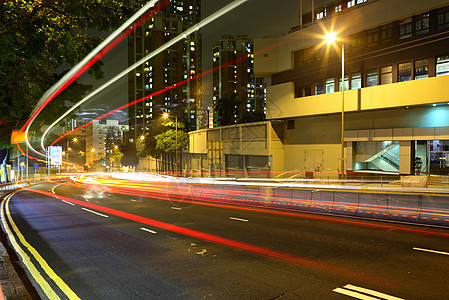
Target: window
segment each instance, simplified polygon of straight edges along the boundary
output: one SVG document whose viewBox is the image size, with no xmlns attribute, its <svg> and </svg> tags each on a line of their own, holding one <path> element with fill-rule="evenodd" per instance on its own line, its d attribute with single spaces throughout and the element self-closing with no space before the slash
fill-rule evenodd
<svg viewBox="0 0 449 300">
<path fill-rule="evenodd" d="M 335 90 L 335 81 L 334 77 L 330 77 L 332 78 L 327 78 L 326 81 L 326 93 L 333 93 Z"/>
<path fill-rule="evenodd" d="M 314 47 L 306 49 L 304 51 L 304 62 L 306 63 L 310 63 L 314 60 L 315 52 Z"/>
<path fill-rule="evenodd" d="M 370 47 L 370 45 L 374 45 L 378 44 L 379 40 L 379 33 L 378 28 L 373 28 L 375 29 L 368 30 L 367 33 L 367 43 Z"/>
<path fill-rule="evenodd" d="M 381 43 L 384 43 L 392 41 L 393 31 L 393 24 L 391 23 L 389 24 L 388 24 L 381 26 L 380 30 L 381 34 L 380 39 L 381 39 Z"/>
<path fill-rule="evenodd" d="M 361 4 L 367 1 L 368 0 L 357 0 L 356 3 L 357 4 Z"/>
<path fill-rule="evenodd" d="M 380 83 L 381 85 L 386 84 L 392 83 L 392 66 L 386 66 L 381 68 L 380 69 Z"/>
<path fill-rule="evenodd" d="M 449 27 L 449 7 L 448 7 L 438 10 L 438 14 L 437 25 L 438 29 L 441 29 Z"/>
<path fill-rule="evenodd" d="M 342 5 L 340 4 L 341 5 L 336 5 L 335 8 L 335 12 L 340 12 L 342 9 Z"/>
<path fill-rule="evenodd" d="M 316 15 L 316 20 L 322 19 L 325 15 L 324 11 L 323 10 L 319 11 Z"/>
<path fill-rule="evenodd" d="M 443 55 L 445 56 L 440 56 L 436 58 L 436 74 L 437 78 L 439 76 L 449 75 L 449 55 Z"/>
<path fill-rule="evenodd" d="M 344 80 L 344 89 L 347 90 L 349 89 L 349 76 L 347 75 L 345 75 Z M 339 91 L 343 90 L 342 89 L 341 82 L 341 76 L 339 76 Z"/>
<path fill-rule="evenodd" d="M 402 63 L 398 65 L 398 82 L 408 81 L 412 79 L 412 63 L 410 62 L 405 62 L 407 63 Z"/>
<path fill-rule="evenodd" d="M 355 6 L 355 0 L 349 0 L 351 1 L 347 1 L 347 8 L 349 8 Z"/>
<path fill-rule="evenodd" d="M 404 39 L 412 36 L 412 25 L 411 18 L 407 18 L 409 19 L 402 20 L 400 21 L 399 30 L 399 37 L 400 39 Z"/>
<path fill-rule="evenodd" d="M 351 89 L 360 89 L 362 86 L 362 77 L 360 72 L 356 73 L 351 74 Z"/>
<path fill-rule="evenodd" d="M 300 50 L 300 51 L 295 52 L 295 65 L 297 65 L 298 66 L 303 64 L 304 62 L 304 50 Z"/>
<path fill-rule="evenodd" d="M 287 120 L 287 129 L 295 129 L 295 120 Z"/>
<path fill-rule="evenodd" d="M 367 87 L 376 86 L 378 85 L 378 70 L 376 69 L 371 69 L 366 71 L 366 85 Z"/>
<path fill-rule="evenodd" d="M 414 78 L 415 79 L 420 79 L 427 78 L 429 77 L 428 68 L 428 59 L 421 59 L 423 60 L 419 60 L 415 61 Z"/>
<path fill-rule="evenodd" d="M 324 91 L 323 82 L 321 81 L 315 81 L 315 95 L 319 95 L 324 93 Z"/>
<path fill-rule="evenodd" d="M 304 83 L 306 84 L 295 85 L 295 98 L 304 97 L 312 96 L 311 95 L 311 90 L 310 83 Z M 251 96 L 254 97 L 254 95 Z"/>
<path fill-rule="evenodd" d="M 416 16 L 415 25 L 415 30 L 416 34 L 421 34 L 429 32 L 429 15 L 428 13 L 426 14 Z"/>
<path fill-rule="evenodd" d="M 348 50 L 349 51 L 356 50 L 360 50 L 360 49 L 362 46 L 362 34 L 360 33 L 356 34 L 355 34 L 349 37 Z"/>
</svg>

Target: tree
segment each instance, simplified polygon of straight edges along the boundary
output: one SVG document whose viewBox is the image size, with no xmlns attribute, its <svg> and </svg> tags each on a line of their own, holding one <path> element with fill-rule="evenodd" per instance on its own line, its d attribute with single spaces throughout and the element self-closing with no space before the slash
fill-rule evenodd
<svg viewBox="0 0 449 300">
<path fill-rule="evenodd" d="M 159 121 L 153 121 L 149 126 L 146 132 L 144 140 L 142 141 L 143 145 L 143 149 L 136 155 L 143 158 L 149 156 L 150 156 L 156 159 L 160 159 L 161 155 L 163 152 L 162 150 L 157 148 L 157 141 L 155 137 L 169 129 L 166 125 L 165 127 L 163 122 Z"/>
<path fill-rule="evenodd" d="M 111 151 L 110 161 L 111 165 L 111 167 L 119 167 L 121 162 L 121 160 L 123 156 L 123 154 L 118 147 L 113 147 Z"/>
<path fill-rule="evenodd" d="M 137 152 L 135 143 L 127 143 L 119 145 L 120 152 L 124 154 L 123 155 L 121 159 L 121 164 L 124 166 L 130 166 L 134 167 L 137 166 L 138 162 Z"/>
<path fill-rule="evenodd" d="M 154 137 L 156 141 L 156 149 L 159 149 L 167 153 L 173 153 L 177 152 L 180 153 L 188 148 L 189 144 L 189 138 L 188 133 L 182 130 L 169 129 Z M 180 127 L 179 124 L 185 125 L 181 124 L 183 123 L 178 123 L 178 128 Z M 171 125 L 166 125 L 169 126 Z"/>
<path fill-rule="evenodd" d="M 91 51 L 102 39 L 98 33 L 113 30 L 120 25 L 144 4 L 145 0 L 128 1 L 124 0 L 109 0 L 95 1 L 87 0 L 69 1 L 47 0 L 21 1 L 12 1 L 0 0 L 0 122 L 2 130 L 0 137 L 0 149 L 10 147 L 10 134 L 13 128 L 22 124 L 28 116 L 37 102 L 48 88 L 55 83 L 54 70 L 67 65 L 72 66 Z M 88 72 L 97 78 L 102 78 L 101 62 L 97 62 Z"/>
<path fill-rule="evenodd" d="M 214 108 L 214 112 L 218 117 L 218 125 L 221 126 L 236 124 L 237 120 L 236 115 L 238 115 L 238 101 L 235 95 L 224 95 L 222 98 L 218 99 L 216 104 Z"/>
</svg>

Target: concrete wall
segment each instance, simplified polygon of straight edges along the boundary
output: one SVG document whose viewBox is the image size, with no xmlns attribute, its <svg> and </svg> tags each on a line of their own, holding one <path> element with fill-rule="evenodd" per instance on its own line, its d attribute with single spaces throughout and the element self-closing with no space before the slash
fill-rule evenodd
<svg viewBox="0 0 449 300">
<path fill-rule="evenodd" d="M 274 172 L 282 172 L 284 168 L 284 148 L 282 140 L 283 128 L 282 124 L 273 125 L 268 121 L 259 122 L 226 126 L 189 132 L 190 144 L 189 152 L 207 154 L 211 146 L 210 142 L 218 142 L 222 143 L 222 154 L 255 155 L 271 156 L 271 170 Z"/>
</svg>

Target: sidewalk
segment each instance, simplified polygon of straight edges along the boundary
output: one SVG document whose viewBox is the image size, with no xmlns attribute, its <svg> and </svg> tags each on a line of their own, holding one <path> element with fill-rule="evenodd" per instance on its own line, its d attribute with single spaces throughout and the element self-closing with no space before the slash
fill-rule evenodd
<svg viewBox="0 0 449 300">
<path fill-rule="evenodd" d="M 5 234 L 2 229 L 0 233 L 2 236 L 0 240 L 0 299 L 34 299 L 28 292 L 19 275 L 15 269 L 14 264 L 6 249 L 8 246 L 3 244 L 7 239 Z M 8 192 L 6 191 L 0 191 L 0 200 Z"/>
</svg>

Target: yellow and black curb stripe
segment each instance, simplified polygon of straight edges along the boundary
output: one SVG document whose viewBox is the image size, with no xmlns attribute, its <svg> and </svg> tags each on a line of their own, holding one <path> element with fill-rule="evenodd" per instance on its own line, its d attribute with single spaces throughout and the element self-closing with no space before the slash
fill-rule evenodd
<svg viewBox="0 0 449 300">
<path fill-rule="evenodd" d="M 56 285 L 63 294 L 69 299 L 80 299 L 70 288 L 53 270 L 35 248 L 29 244 L 15 223 L 10 213 L 9 206 L 9 202 L 14 195 L 21 191 L 19 190 L 6 195 L 1 203 L 1 219 L 3 227 L 11 245 L 34 280 L 48 299 L 60 299 L 60 297 L 52 286 Z M 49 278 L 53 283 L 46 279 L 44 277 L 41 273 L 44 273 L 45 277 Z"/>
</svg>

